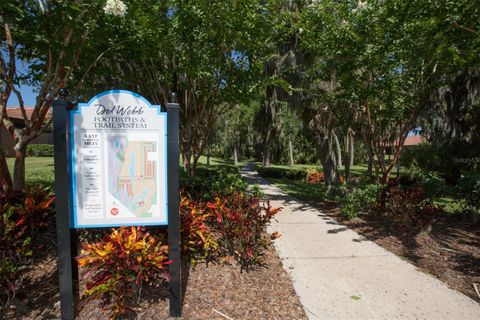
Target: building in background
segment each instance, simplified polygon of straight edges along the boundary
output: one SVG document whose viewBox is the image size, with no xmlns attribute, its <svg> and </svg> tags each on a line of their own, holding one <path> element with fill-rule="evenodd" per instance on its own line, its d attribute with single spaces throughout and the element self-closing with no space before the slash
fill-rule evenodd
<svg viewBox="0 0 480 320">
<path fill-rule="evenodd" d="M 4 150 L 7 157 L 14 157 L 14 152 L 13 148 L 15 143 L 14 140 L 3 124 L 1 124 L 0 132 L 2 145 Z M 9 107 L 6 109 L 9 117 L 14 124 L 18 128 L 22 128 L 25 126 L 23 116 L 20 107 Z M 53 136 L 52 129 L 50 128 L 33 140 L 30 144 L 53 144 Z M 30 118 L 34 109 L 26 107 L 25 110 L 28 118 Z M 52 115 L 50 109 L 45 119 L 48 120 Z"/>
</svg>

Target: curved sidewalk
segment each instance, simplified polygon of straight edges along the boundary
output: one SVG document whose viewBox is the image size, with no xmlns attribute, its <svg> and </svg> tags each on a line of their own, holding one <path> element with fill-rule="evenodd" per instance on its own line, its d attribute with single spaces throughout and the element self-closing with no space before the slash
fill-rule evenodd
<svg viewBox="0 0 480 320">
<path fill-rule="evenodd" d="M 274 207 L 284 207 L 276 216 L 269 229 L 270 233 L 277 230 L 282 236 L 275 241 L 275 247 L 282 260 L 284 269 L 290 274 L 296 291 L 304 307 L 309 319 L 369 320 L 386 319 L 421 319 L 476 320 L 480 319 L 480 303 L 450 288 L 439 280 L 418 270 L 414 266 L 335 221 L 316 209 L 290 196 L 260 177 L 250 169 L 240 171 L 250 183 L 258 183 Z"/>
</svg>

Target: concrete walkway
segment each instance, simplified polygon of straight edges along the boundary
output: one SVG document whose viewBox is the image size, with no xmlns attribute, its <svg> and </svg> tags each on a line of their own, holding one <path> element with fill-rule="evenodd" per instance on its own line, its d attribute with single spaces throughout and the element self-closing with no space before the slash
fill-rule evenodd
<svg viewBox="0 0 480 320">
<path fill-rule="evenodd" d="M 269 232 L 278 231 L 282 236 L 274 242 L 276 249 L 282 260 L 284 269 L 290 274 L 296 291 L 304 307 L 309 319 L 372 320 L 381 319 L 417 319 L 480 320 L 480 304 L 455 290 L 450 289 L 442 282 L 418 270 L 412 265 L 335 221 L 316 209 L 289 196 L 252 172 L 250 165 L 241 172 L 250 182 L 259 184 L 274 207 L 284 207 L 270 226 Z"/>
</svg>

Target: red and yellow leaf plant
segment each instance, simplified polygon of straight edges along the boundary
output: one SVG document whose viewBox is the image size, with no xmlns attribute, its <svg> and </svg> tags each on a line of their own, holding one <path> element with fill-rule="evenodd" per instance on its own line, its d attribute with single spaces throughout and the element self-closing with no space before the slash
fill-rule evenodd
<svg viewBox="0 0 480 320">
<path fill-rule="evenodd" d="M 158 286 L 167 279 L 166 269 L 170 262 L 167 256 L 168 252 L 167 245 L 163 244 L 161 238 L 150 234 L 140 227 L 122 227 L 114 230 L 97 243 L 88 243 L 83 246 L 81 253 L 77 258 L 83 277 L 86 281 L 86 289 L 83 296 L 85 302 L 94 298 L 100 299 L 102 308 L 111 312 L 111 320 L 133 313 L 140 299 L 143 285 Z"/>
</svg>

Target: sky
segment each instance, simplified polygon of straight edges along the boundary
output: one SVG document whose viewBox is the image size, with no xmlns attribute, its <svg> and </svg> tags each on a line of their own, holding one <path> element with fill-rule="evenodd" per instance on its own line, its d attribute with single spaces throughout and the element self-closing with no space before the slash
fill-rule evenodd
<svg viewBox="0 0 480 320">
<path fill-rule="evenodd" d="M 20 86 L 19 91 L 21 92 L 25 107 L 34 107 L 35 103 L 36 96 L 34 92 L 34 88 L 30 86 L 25 85 L 21 85 L 23 86 Z M 17 73 L 20 74 L 24 73 L 28 65 L 17 58 L 16 61 Z M 13 93 L 12 93 L 7 103 L 8 108 L 9 107 L 14 107 L 19 106 L 18 100 L 15 94 Z"/>
<path fill-rule="evenodd" d="M 21 92 L 25 107 L 34 107 L 35 103 L 36 95 L 33 89 L 35 89 L 33 87 L 29 86 L 21 86 L 20 88 L 20 92 Z M 7 107 L 18 107 L 19 105 L 18 100 L 16 95 L 12 93 L 9 98 L 9 99 L 7 103 Z"/>
</svg>

